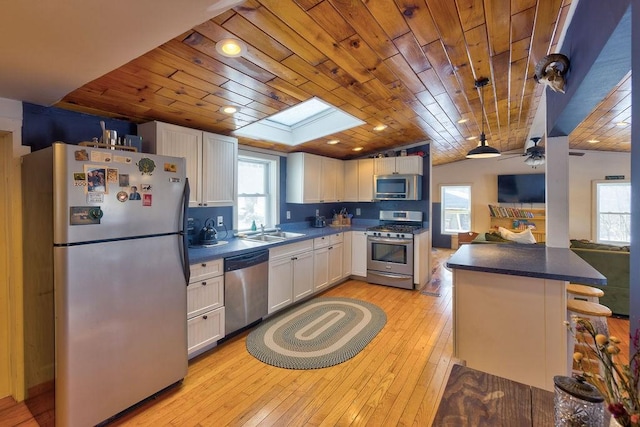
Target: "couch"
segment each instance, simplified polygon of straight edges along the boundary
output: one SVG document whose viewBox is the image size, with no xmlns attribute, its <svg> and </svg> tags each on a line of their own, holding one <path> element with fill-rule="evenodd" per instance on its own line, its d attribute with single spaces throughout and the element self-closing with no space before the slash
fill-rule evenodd
<svg viewBox="0 0 640 427">
<path fill-rule="evenodd" d="M 629 316 L 630 253 L 628 247 L 624 247 L 583 242 L 583 241 L 572 240 L 570 249 L 602 274 L 607 278 L 607 286 L 595 286 L 603 290 L 604 296 L 600 298 L 600 303 L 610 308 L 615 315 Z"/>
</svg>

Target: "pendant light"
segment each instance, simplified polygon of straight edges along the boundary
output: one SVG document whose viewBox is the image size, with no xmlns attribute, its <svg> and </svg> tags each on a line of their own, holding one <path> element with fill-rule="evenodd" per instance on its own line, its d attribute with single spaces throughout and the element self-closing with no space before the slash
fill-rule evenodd
<svg viewBox="0 0 640 427">
<path fill-rule="evenodd" d="M 479 145 L 474 148 L 467 153 L 466 158 L 476 159 L 479 158 L 488 158 L 501 156 L 501 153 L 497 149 L 489 146 L 486 142 L 486 138 L 484 130 L 484 119 L 485 115 L 484 102 L 484 86 L 488 85 L 489 79 L 487 78 L 481 78 L 475 81 L 475 88 L 481 88 L 481 99 L 482 115 L 481 119 L 482 127 L 482 132 L 480 136 L 480 140 Z"/>
</svg>

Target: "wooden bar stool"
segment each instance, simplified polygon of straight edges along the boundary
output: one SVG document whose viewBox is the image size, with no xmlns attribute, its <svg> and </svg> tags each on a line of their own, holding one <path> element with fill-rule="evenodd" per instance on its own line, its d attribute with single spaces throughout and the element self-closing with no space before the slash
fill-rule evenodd
<svg viewBox="0 0 640 427">
<path fill-rule="evenodd" d="M 570 299 L 582 300 L 595 303 L 599 303 L 599 298 L 603 296 L 604 292 L 598 288 L 579 284 L 569 283 L 566 288 L 567 296 Z"/>
<path fill-rule="evenodd" d="M 598 303 L 576 299 L 567 299 L 567 321 L 571 322 L 571 316 L 575 315 L 582 318 L 588 319 L 594 327 L 597 332 L 609 336 L 608 332 L 607 317 L 611 317 L 612 313 L 608 307 Z M 568 376 L 571 376 L 573 369 L 573 354 L 575 351 L 575 338 L 573 333 L 568 333 L 567 342 L 568 363 L 567 368 Z"/>
</svg>

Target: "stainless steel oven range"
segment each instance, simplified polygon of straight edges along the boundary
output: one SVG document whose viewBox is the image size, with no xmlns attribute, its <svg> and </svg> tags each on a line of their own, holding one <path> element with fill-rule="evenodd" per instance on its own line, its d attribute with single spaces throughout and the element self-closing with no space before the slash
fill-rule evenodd
<svg viewBox="0 0 640 427">
<path fill-rule="evenodd" d="M 414 233 L 422 228 L 422 211 L 380 211 L 380 225 L 367 229 L 367 282 L 408 289 L 414 289 L 413 277 L 414 267 Z"/>
</svg>

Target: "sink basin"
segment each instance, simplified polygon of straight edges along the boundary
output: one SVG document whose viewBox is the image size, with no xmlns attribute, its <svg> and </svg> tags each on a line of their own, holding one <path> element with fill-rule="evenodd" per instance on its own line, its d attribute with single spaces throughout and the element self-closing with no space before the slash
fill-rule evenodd
<svg viewBox="0 0 640 427">
<path fill-rule="evenodd" d="M 266 234 L 264 235 L 260 235 L 246 236 L 245 239 L 248 240 L 252 241 L 269 242 L 279 242 L 285 240 L 285 239 L 286 238 L 277 236 Z"/>
<path fill-rule="evenodd" d="M 266 235 L 270 236 L 278 237 L 286 239 L 293 238 L 304 236 L 306 235 L 302 233 L 298 233 L 283 231 L 278 231 L 276 232 L 270 232 Z"/>
<path fill-rule="evenodd" d="M 250 235 L 243 238 L 246 240 L 261 242 L 280 242 L 289 239 L 303 236 L 306 235 L 302 233 L 298 233 L 283 231 L 273 231 L 271 232 L 267 232 L 264 234 Z"/>
</svg>

